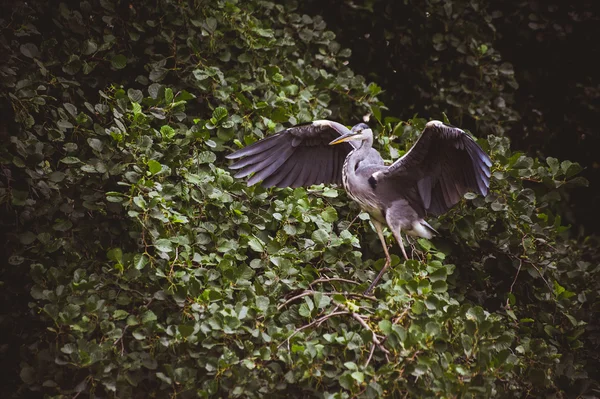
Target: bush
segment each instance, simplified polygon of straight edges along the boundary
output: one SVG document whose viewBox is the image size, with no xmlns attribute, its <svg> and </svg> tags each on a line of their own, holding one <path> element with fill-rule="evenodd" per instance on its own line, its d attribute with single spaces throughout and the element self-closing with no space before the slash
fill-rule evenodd
<svg viewBox="0 0 600 399">
<path fill-rule="evenodd" d="M 394 266 L 371 298 L 360 294 L 383 265 L 382 250 L 366 216 L 336 187 L 269 189 L 249 187 L 229 174 L 224 154 L 291 124 L 327 117 L 349 123 L 369 113 L 379 122 L 378 146 L 390 161 L 404 154 L 425 124 L 425 119 L 396 120 L 376 97 L 382 89 L 353 74 L 345 63 L 349 50 L 341 48 L 321 18 L 296 14 L 293 6 L 260 1 L 183 4 L 162 0 L 153 9 L 102 0 L 48 7 L 45 3 L 20 3 L 3 18 L 3 101 L 11 106 L 13 119 L 7 128 L 10 144 L 0 151 L 4 175 L 0 188 L 3 218 L 11 223 L 8 238 L 9 266 L 3 271 L 4 301 L 21 294 L 20 302 L 2 318 L 3 329 L 20 335 L 7 350 L 20 365 L 14 395 L 75 396 L 80 394 L 113 397 L 219 396 L 272 397 L 486 396 L 571 395 L 593 392 L 598 359 L 591 349 L 597 342 L 597 329 L 587 324 L 597 306 L 597 251 L 592 238 L 580 243 L 570 240 L 557 209 L 568 188 L 584 184 L 579 165 L 554 159 L 538 160 L 510 151 L 508 139 L 491 135 L 479 141 L 494 159 L 492 191 L 486 198 L 467 195 L 465 201 L 433 225 L 442 233 L 437 239 L 414 241 L 414 260 L 401 263 L 394 246 Z"/>
</svg>

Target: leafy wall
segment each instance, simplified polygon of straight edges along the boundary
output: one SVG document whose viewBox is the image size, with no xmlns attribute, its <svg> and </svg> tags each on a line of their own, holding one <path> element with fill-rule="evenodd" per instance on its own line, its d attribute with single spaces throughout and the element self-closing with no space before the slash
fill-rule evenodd
<svg viewBox="0 0 600 399">
<path fill-rule="evenodd" d="M 12 371 L 8 388 L 15 396 L 73 397 L 79 394 L 102 397 L 258 397 L 503 396 L 571 396 L 596 390 L 598 329 L 590 322 L 598 304 L 596 238 L 573 242 L 557 211 L 568 188 L 586 184 L 577 164 L 552 158 L 541 160 L 510 151 L 508 138 L 492 135 L 478 140 L 494 159 L 492 192 L 485 198 L 471 196 L 432 225 L 442 233 L 437 239 L 412 242 L 414 260 L 403 263 L 393 246 L 395 266 L 371 298 L 360 294 L 383 265 L 383 252 L 366 216 L 336 187 L 267 190 L 246 185 L 230 176 L 224 154 L 287 126 L 321 117 L 353 123 L 369 113 L 379 135 L 376 144 L 388 160 L 397 159 L 414 141 L 426 121 L 417 117 L 401 122 L 377 97 L 382 88 L 354 74 L 347 64 L 350 51 L 339 46 L 322 17 L 298 14 L 293 3 L 219 1 L 186 3 L 162 0 L 142 8 L 132 3 L 104 1 L 65 2 L 54 8 L 43 2 L 19 2 L 0 18 L 3 58 L 0 62 L 2 101 L 0 198 L 8 262 L 1 273 L 5 314 L 2 319 L 3 366 Z"/>
</svg>

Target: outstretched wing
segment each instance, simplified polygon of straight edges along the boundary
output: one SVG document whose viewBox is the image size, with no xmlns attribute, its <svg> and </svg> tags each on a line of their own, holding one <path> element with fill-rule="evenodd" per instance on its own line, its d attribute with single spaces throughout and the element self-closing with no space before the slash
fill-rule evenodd
<svg viewBox="0 0 600 399">
<path fill-rule="evenodd" d="M 310 123 L 291 127 L 234 152 L 228 155 L 227 159 L 236 159 L 236 162 L 230 165 L 230 169 L 237 170 L 235 177 L 239 178 L 254 174 L 248 181 L 248 187 L 261 181 L 264 187 L 297 187 L 323 183 L 342 183 L 342 169 L 345 158 L 354 148 L 354 141 L 331 146 L 330 142 L 341 135 L 350 133 L 349 129 L 337 122 L 326 120 L 317 120 Z"/>
<path fill-rule="evenodd" d="M 466 192 L 471 191 L 486 196 L 488 191 L 489 184 L 491 161 L 489 157 L 473 139 L 461 129 L 445 124 L 439 121 L 430 121 L 413 147 L 402 157 L 384 171 L 376 172 L 372 177 L 377 185 L 383 185 L 386 191 L 403 189 L 402 185 L 412 182 L 416 183 L 418 193 L 424 209 L 429 213 L 439 215 L 447 211 L 458 202 Z"/>
</svg>

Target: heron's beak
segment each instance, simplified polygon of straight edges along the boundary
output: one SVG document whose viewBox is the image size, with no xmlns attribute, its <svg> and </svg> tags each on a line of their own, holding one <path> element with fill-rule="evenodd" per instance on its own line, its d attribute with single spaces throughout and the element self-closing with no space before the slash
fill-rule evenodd
<svg viewBox="0 0 600 399">
<path fill-rule="evenodd" d="M 348 141 L 355 140 L 358 135 L 357 133 L 352 132 L 343 135 L 336 139 L 330 142 L 329 145 L 333 145 Z"/>
</svg>

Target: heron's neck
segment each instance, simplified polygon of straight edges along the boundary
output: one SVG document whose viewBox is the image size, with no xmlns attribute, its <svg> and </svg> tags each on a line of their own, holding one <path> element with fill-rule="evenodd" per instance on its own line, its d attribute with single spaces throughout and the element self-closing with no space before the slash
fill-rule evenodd
<svg viewBox="0 0 600 399">
<path fill-rule="evenodd" d="M 360 146 L 353 151 L 347 159 L 347 166 L 353 170 L 355 170 L 357 166 L 362 160 L 366 158 L 366 156 L 369 152 L 372 147 L 373 139 L 372 137 L 368 137 L 360 142 Z"/>
<path fill-rule="evenodd" d="M 367 152 L 372 148 L 373 142 L 373 137 L 371 136 L 367 136 L 365 139 L 360 142 L 360 146 L 356 149 L 356 152 Z"/>
</svg>

